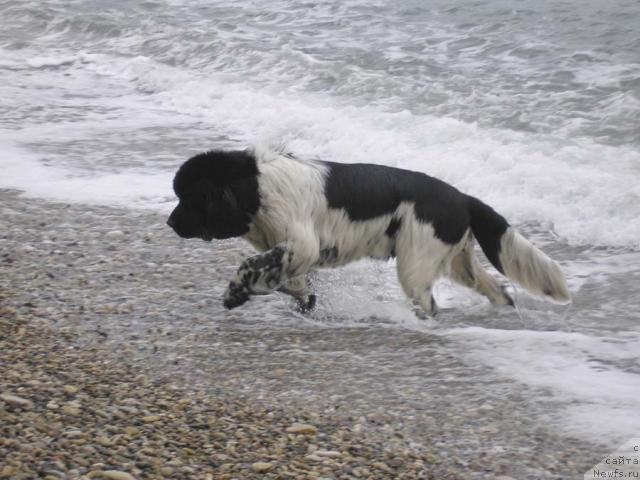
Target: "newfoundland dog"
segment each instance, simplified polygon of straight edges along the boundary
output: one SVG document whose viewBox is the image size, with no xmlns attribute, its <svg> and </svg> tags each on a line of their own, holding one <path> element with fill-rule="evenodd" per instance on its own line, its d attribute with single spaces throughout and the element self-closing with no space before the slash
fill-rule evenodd
<svg viewBox="0 0 640 480">
<path fill-rule="evenodd" d="M 559 302 L 570 302 L 570 295 L 560 267 L 521 235 L 499 214 L 480 200 L 460 192 L 451 185 L 422 173 L 373 164 L 345 164 L 315 160 L 303 160 L 287 153 L 257 149 L 241 151 L 214 150 L 194 156 L 178 169 L 173 186 L 179 202 L 166 223 L 182 238 L 223 239 L 242 236 L 260 253 L 243 261 L 224 294 L 224 306 L 229 309 L 243 305 L 253 295 L 265 294 L 278 290 L 294 296 L 303 311 L 314 307 L 315 298 L 308 288 L 307 273 L 314 269 L 340 266 L 365 257 L 379 259 L 396 258 L 399 282 L 420 317 L 434 316 L 438 310 L 431 292 L 435 282 L 442 274 L 484 295 L 494 304 L 513 305 L 513 301 L 502 285 L 481 266 L 474 252 L 474 239 L 478 242 L 489 261 L 501 273 L 534 294 L 545 295 Z"/>
</svg>

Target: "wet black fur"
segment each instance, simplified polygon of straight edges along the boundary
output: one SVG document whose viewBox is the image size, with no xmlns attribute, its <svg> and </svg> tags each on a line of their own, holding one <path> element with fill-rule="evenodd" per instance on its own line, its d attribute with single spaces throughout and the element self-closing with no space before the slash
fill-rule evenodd
<svg viewBox="0 0 640 480">
<path fill-rule="evenodd" d="M 179 203 L 170 216 L 167 223 L 183 238 L 223 239 L 240 236 L 248 232 L 251 219 L 261 205 L 258 190 L 258 170 L 255 157 L 246 151 L 211 151 L 194 156 L 181 166 L 174 179 L 174 190 L 179 199 Z"/>
<path fill-rule="evenodd" d="M 474 197 L 467 196 L 468 200 L 470 217 L 470 225 L 473 233 L 486 256 L 492 264 L 499 271 L 504 275 L 504 271 L 499 258 L 501 247 L 500 240 L 509 226 L 508 222 L 492 208 Z"/>
<path fill-rule="evenodd" d="M 447 183 L 422 173 L 374 164 L 345 164 L 326 162 L 330 169 L 325 188 L 325 192 L 330 208 L 341 208 L 345 210 L 352 221 L 366 220 L 394 212 L 402 201 L 414 203 L 417 220 L 432 224 L 438 238 L 448 244 L 457 244 L 461 239 L 469 225 L 469 215 L 466 196 Z M 388 229 L 393 230 L 393 224 Z"/>
</svg>

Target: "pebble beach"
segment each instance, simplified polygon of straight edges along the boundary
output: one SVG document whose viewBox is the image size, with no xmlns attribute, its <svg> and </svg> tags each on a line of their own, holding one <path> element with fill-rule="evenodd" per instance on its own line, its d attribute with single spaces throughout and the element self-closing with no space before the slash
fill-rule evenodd
<svg viewBox="0 0 640 480">
<path fill-rule="evenodd" d="M 363 433 L 362 419 L 341 415 L 325 415 L 312 408 L 288 408 L 235 391 L 213 386 L 188 385 L 173 372 L 164 374 L 153 368 L 152 355 L 167 333 L 151 330 L 128 341 L 110 341 L 119 327 L 105 324 L 112 314 L 126 322 L 133 322 L 140 307 L 133 295 L 125 302 L 118 287 L 110 292 L 112 282 L 128 288 L 111 263 L 127 263 L 129 282 L 155 293 L 154 276 L 143 271 L 160 267 L 140 262 L 146 251 L 136 250 L 136 241 L 151 244 L 155 225 L 146 224 L 152 230 L 133 231 L 141 216 L 117 218 L 118 212 L 25 200 L 14 192 L 2 191 L 0 333 L 0 479 L 110 479 L 119 480 L 165 478 L 189 479 L 312 478 L 461 478 L 450 465 L 440 465 L 436 451 L 414 447 L 399 433 L 383 440 Z M 97 242 L 106 247 L 103 258 L 90 252 Z M 120 224 L 124 230 L 102 230 L 111 222 Z M 175 286 L 180 291 L 191 288 L 185 280 Z M 96 221 L 110 215 L 110 221 Z M 213 366 L 224 371 L 226 365 Z"/>
<path fill-rule="evenodd" d="M 252 478 L 459 478 L 454 473 L 434 475 L 436 457 L 411 448 L 399 439 L 387 446 L 362 438 L 349 427 L 304 411 L 291 411 L 260 405 L 232 395 L 220 396 L 180 388 L 167 381 L 155 380 L 137 369 L 126 352 L 119 359 L 99 348 L 79 349 L 74 345 L 75 335 L 67 331 L 56 331 L 44 321 L 17 314 L 4 295 L 0 327 L 0 359 L 3 365 L 0 400 L 0 453 L 1 457 L 0 478 L 17 479 L 101 479 L 126 480 L 150 478 L 211 479 Z"/>
<path fill-rule="evenodd" d="M 291 301 L 279 295 L 255 299 L 245 311 L 225 312 L 220 299 L 226 281 L 242 258 L 252 252 L 244 243 L 231 241 L 215 246 L 175 238 L 159 214 L 29 199 L 7 190 L 1 192 L 2 204 L 0 251 L 2 306 L 0 348 L 0 478 L 22 479 L 145 478 L 241 479 L 258 478 L 429 478 L 446 479 L 469 478 L 572 478 L 599 460 L 583 442 L 563 437 L 539 424 L 529 413 L 526 394 L 509 381 L 486 381 L 484 366 L 464 364 L 455 354 L 443 353 L 441 338 L 402 330 L 390 335 L 382 328 L 318 327 L 293 311 Z M 275 327 L 262 315 L 274 311 L 291 321 Z M 415 368 L 424 386 L 417 387 L 412 373 Z M 460 368 L 469 375 L 454 375 Z"/>
</svg>

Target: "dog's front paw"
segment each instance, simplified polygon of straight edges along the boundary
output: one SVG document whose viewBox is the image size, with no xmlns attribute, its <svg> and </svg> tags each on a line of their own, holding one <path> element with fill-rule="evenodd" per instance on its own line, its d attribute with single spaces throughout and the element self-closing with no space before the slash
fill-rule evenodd
<svg viewBox="0 0 640 480">
<path fill-rule="evenodd" d="M 239 306 L 245 303 L 249 300 L 250 296 L 249 292 L 247 288 L 234 282 L 231 282 L 225 292 L 224 297 L 223 303 L 225 308 L 230 310 Z"/>
<path fill-rule="evenodd" d="M 310 294 L 304 297 L 296 298 L 297 310 L 301 313 L 307 313 L 311 311 L 315 308 L 316 302 L 316 294 Z"/>
</svg>

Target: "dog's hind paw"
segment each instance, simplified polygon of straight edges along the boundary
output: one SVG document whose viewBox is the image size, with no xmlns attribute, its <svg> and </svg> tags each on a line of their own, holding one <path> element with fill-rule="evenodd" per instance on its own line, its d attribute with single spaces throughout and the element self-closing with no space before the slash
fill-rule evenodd
<svg viewBox="0 0 640 480">
<path fill-rule="evenodd" d="M 424 320 L 431 320 L 435 319 L 438 314 L 440 310 L 432 295 L 430 297 L 427 305 L 423 304 L 417 301 L 414 301 L 413 306 L 413 311 L 417 318 Z"/>
</svg>

